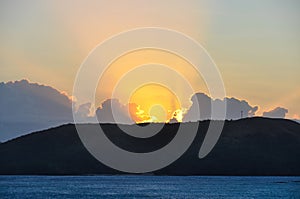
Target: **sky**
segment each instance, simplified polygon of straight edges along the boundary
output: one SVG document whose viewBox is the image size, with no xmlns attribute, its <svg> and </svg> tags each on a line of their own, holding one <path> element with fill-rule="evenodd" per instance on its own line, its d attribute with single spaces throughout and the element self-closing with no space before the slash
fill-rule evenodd
<svg viewBox="0 0 300 199">
<path fill-rule="evenodd" d="M 0 4 L 0 82 L 6 82 L 24 79 L 41 84 L 50 86 L 71 96 L 76 75 L 81 64 L 94 47 L 113 35 L 135 28 L 146 27 L 158 27 L 167 28 L 181 32 L 191 37 L 201 44 L 208 52 L 218 67 L 224 82 L 227 96 L 246 101 L 253 107 L 258 106 L 257 115 L 262 115 L 279 107 L 287 118 L 300 119 L 300 63 L 300 2 L 296 0 L 267 0 L 263 1 L 255 0 L 247 1 L 233 0 L 223 1 L 219 0 L 203 1 L 177 1 L 171 0 L 161 1 L 157 0 L 149 1 L 142 0 L 122 1 L 60 1 L 56 0 L 50 1 L 27 0 L 29 1 L 2 0 Z M 194 74 L 183 61 L 167 53 L 146 51 L 133 53 L 114 62 L 111 71 L 107 71 L 107 80 L 97 90 L 105 93 L 104 97 L 97 99 L 97 107 L 109 96 L 111 88 L 120 77 L 124 71 L 128 70 L 135 64 L 139 64 L 148 59 L 152 59 L 176 67 L 183 67 L 180 72 L 185 74 L 188 79 L 195 79 Z M 187 109 L 191 106 L 191 93 L 186 93 L 184 88 L 180 88 L 177 93 L 180 102 L 175 103 L 174 107 L 182 106 Z M 200 77 L 199 81 L 191 83 L 198 91 L 209 94 L 203 81 Z M 147 103 L 133 95 L 133 103 Z M 122 103 L 126 103 L 125 96 L 120 92 L 118 97 Z M 160 90 L 149 86 L 144 93 Z M 173 97 L 171 93 L 165 92 L 169 99 Z M 152 78 L 158 75 L 146 73 Z M 171 74 L 167 71 L 160 74 Z M 172 84 L 171 76 L 168 82 Z M 163 105 L 164 109 L 169 105 Z"/>
</svg>

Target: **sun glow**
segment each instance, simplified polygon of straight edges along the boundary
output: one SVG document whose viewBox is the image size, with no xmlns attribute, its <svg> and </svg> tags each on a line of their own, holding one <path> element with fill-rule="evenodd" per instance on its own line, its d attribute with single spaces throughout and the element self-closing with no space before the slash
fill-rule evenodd
<svg viewBox="0 0 300 199">
<path fill-rule="evenodd" d="M 181 122 L 186 111 L 191 105 L 190 97 L 196 92 L 207 92 L 207 88 L 205 83 L 201 76 L 193 66 L 185 59 L 173 53 L 158 49 L 140 49 L 122 55 L 112 62 L 102 75 L 99 81 L 96 93 L 95 104 L 99 104 L 106 99 L 119 99 L 122 104 L 128 106 L 127 113 L 135 123 L 165 122 L 166 123 Z"/>
<path fill-rule="evenodd" d="M 168 122 L 172 119 L 176 118 L 175 119 L 180 122 L 182 121 L 182 115 L 183 111 L 181 109 L 181 104 L 176 95 L 171 91 L 167 88 L 161 85 L 157 84 L 149 84 L 143 86 L 139 88 L 131 95 L 130 102 L 129 110 L 131 117 L 136 123 L 157 122 Z"/>
</svg>

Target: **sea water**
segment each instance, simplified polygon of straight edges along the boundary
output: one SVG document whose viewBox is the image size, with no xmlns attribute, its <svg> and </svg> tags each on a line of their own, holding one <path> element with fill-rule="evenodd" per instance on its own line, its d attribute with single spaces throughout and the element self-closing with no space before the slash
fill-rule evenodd
<svg viewBox="0 0 300 199">
<path fill-rule="evenodd" d="M 82 199 L 89 198 L 244 198 L 300 198 L 300 177 L 243 177 L 209 176 L 0 176 L 0 199 L 11 198 L 40 198 L 44 199 L 49 198 L 78 198 Z"/>
</svg>

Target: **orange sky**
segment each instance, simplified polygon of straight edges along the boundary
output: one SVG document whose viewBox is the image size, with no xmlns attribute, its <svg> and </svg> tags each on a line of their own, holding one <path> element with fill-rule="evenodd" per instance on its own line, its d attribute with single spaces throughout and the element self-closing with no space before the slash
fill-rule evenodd
<svg viewBox="0 0 300 199">
<path fill-rule="evenodd" d="M 299 117 L 300 111 L 300 77 L 300 42 L 299 38 L 300 32 L 300 2 L 295 0 L 282 1 L 272 0 L 261 1 L 257 0 L 244 2 L 237 0 L 228 2 L 215 0 L 211 1 L 169 1 L 146 1 L 142 0 L 124 1 L 40 1 L 30 0 L 25 2 L 5 0 L 0 2 L 0 23 L 1 27 L 0 40 L 0 81 L 8 81 L 26 78 L 33 82 L 50 85 L 71 95 L 76 74 L 81 64 L 90 51 L 98 44 L 114 34 L 134 28 L 152 26 L 174 29 L 192 37 L 204 46 L 218 66 L 224 81 L 227 95 L 246 100 L 252 105 L 256 105 L 260 107 L 258 114 L 279 106 L 288 108 L 288 118 Z M 149 51 L 130 53 L 113 63 L 111 69 L 102 80 L 106 86 L 101 88 L 101 81 L 97 92 L 101 92 L 96 103 L 103 101 L 105 96 L 111 94 L 112 86 L 115 85 L 124 72 L 140 64 L 159 63 L 181 71 L 184 76 L 189 79 L 194 89 L 207 93 L 207 89 L 201 78 L 197 77 L 185 61 L 167 52 Z M 176 88 L 173 79 L 181 79 L 171 75 L 165 81 L 169 82 L 171 89 L 176 90 L 176 94 L 182 107 L 188 108 L 190 95 L 184 84 Z M 119 86 L 115 94 L 123 103 L 128 102 L 130 83 L 123 82 L 123 87 Z M 166 67 L 162 73 L 173 74 Z M 136 71 L 135 76 L 143 76 L 142 72 Z M 156 72 L 153 78 L 160 78 Z M 152 78 L 149 72 L 146 77 Z"/>
</svg>

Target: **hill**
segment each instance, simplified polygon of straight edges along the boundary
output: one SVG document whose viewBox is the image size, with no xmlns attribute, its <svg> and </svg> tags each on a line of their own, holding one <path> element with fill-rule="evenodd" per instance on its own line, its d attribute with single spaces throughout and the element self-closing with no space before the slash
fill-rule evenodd
<svg viewBox="0 0 300 199">
<path fill-rule="evenodd" d="M 199 127 L 197 135 L 192 145 L 182 157 L 167 167 L 152 173 L 156 175 L 300 175 L 300 124 L 289 120 L 261 118 L 249 118 L 236 121 L 226 121 L 221 137 L 215 147 L 209 155 L 202 159 L 198 159 L 198 153 L 210 121 L 205 121 L 199 122 Z M 122 174 L 122 172 L 116 171 L 100 163 L 85 149 L 80 140 L 76 131 L 75 125 L 71 124 L 61 126 L 43 131 L 37 132 L 0 144 L 0 174 L 7 174 L 70 175 L 105 174 Z M 110 139 L 120 147 L 130 151 L 139 152 L 144 152 L 157 150 L 169 142 L 175 135 L 179 124 L 168 124 L 157 134 L 150 138 L 144 139 L 132 137 L 124 133 L 114 124 L 102 124 L 102 127 Z M 97 124 L 82 124 L 91 127 Z M 193 125 L 190 123 L 186 123 L 182 125 Z"/>
</svg>

